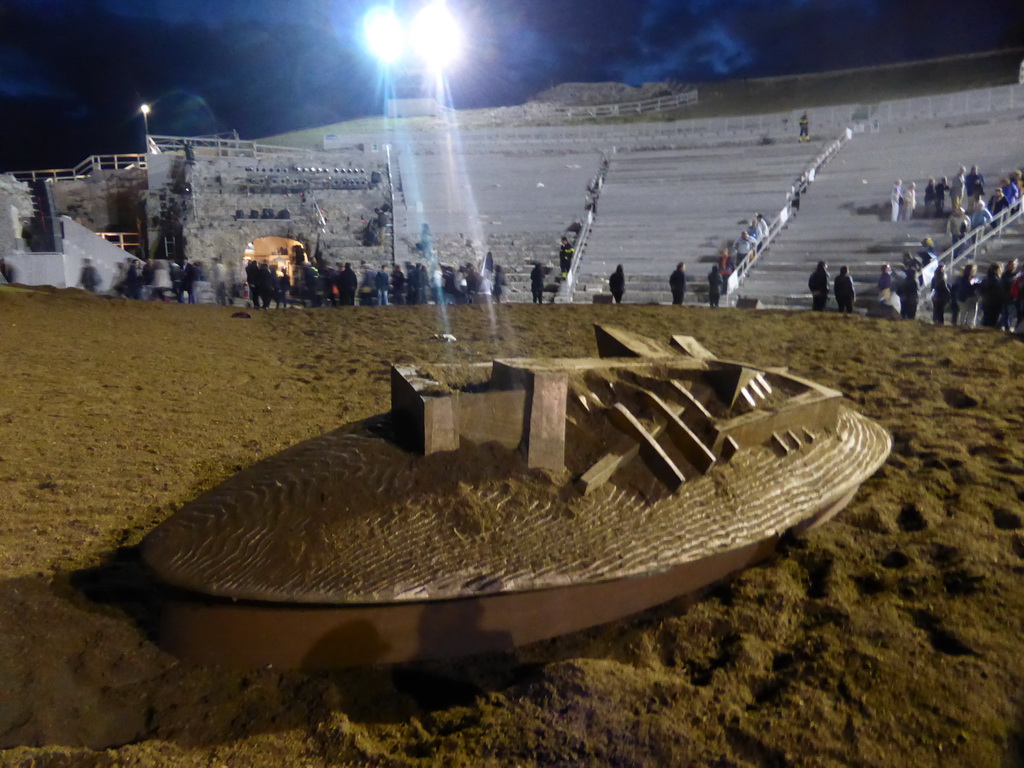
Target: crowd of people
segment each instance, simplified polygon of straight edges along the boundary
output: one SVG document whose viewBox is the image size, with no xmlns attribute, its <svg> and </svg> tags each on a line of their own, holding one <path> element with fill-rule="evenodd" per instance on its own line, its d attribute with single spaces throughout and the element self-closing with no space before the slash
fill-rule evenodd
<svg viewBox="0 0 1024 768">
<path fill-rule="evenodd" d="M 375 266 L 363 261 L 356 268 L 349 262 L 339 265 L 326 264 L 321 268 L 309 261 L 301 265 L 294 284 L 287 274 L 278 274 L 272 265 L 251 261 L 245 270 L 248 290 L 253 306 L 258 309 L 269 309 L 271 300 L 279 308 L 297 305 L 314 308 L 328 306 L 374 306 L 434 304 L 470 304 L 485 300 L 501 302 L 507 292 L 507 283 L 502 266 L 493 264 L 493 259 L 489 253 L 480 269 L 470 263 L 459 266 L 438 265 L 431 270 L 423 262 Z"/>
<path fill-rule="evenodd" d="M 966 327 L 980 326 L 1012 331 L 1024 320 L 1024 270 L 1017 259 L 1011 259 L 1004 264 L 990 263 L 984 278 L 978 277 L 976 264 L 966 264 L 954 280 L 948 275 L 945 264 L 937 263 L 927 288 L 931 302 L 933 324 L 944 325 L 948 314 L 951 324 Z M 898 311 L 902 319 L 916 320 L 922 289 L 922 270 L 934 257 L 930 237 L 923 242 L 925 248 L 915 256 L 908 252 L 904 254 L 903 277 L 897 278 L 889 264 L 883 264 L 876 284 L 879 302 Z M 843 266 L 833 283 L 830 278 L 827 263 L 821 260 L 807 282 L 812 296 L 812 311 L 825 311 L 831 289 L 841 313 L 852 313 L 855 296 L 854 283 L 847 267 Z"/>
</svg>

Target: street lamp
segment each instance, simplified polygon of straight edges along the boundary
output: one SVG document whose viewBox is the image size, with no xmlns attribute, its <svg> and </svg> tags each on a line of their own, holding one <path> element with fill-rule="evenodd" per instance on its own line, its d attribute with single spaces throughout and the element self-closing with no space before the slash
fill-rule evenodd
<svg viewBox="0 0 1024 768">
<path fill-rule="evenodd" d="M 140 107 L 140 111 L 143 116 L 144 120 L 146 150 L 148 153 L 148 116 L 150 113 L 151 109 L 149 105 L 144 103 Z"/>
</svg>

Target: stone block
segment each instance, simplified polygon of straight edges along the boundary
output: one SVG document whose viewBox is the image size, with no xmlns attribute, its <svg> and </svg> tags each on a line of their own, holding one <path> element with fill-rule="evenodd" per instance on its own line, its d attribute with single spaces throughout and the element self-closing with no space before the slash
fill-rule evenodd
<svg viewBox="0 0 1024 768">
<path fill-rule="evenodd" d="M 753 298 L 739 298 L 736 303 L 736 308 L 741 309 L 764 309 L 764 304 L 759 299 Z"/>
<path fill-rule="evenodd" d="M 714 360 L 718 357 L 708 350 L 693 337 L 682 335 L 673 335 L 671 339 L 671 346 L 688 356 L 700 360 Z"/>
</svg>

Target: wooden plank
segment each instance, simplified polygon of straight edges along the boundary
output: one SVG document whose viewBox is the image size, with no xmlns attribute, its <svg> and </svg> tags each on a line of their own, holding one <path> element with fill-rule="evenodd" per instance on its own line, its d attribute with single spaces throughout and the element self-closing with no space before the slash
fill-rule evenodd
<svg viewBox="0 0 1024 768">
<path fill-rule="evenodd" d="M 584 495 L 588 495 L 608 481 L 613 474 L 638 456 L 640 448 L 639 443 L 635 443 L 624 451 L 607 453 L 586 471 L 576 482 L 577 489 Z"/>
<path fill-rule="evenodd" d="M 660 413 L 666 421 L 666 430 L 668 434 L 690 464 L 703 474 L 707 473 L 716 461 L 715 455 L 695 433 L 681 420 L 678 414 L 674 409 L 655 393 L 645 390 L 643 391 L 656 411 Z"/>
<path fill-rule="evenodd" d="M 669 457 L 658 443 L 655 436 L 650 433 L 622 403 L 616 403 L 609 415 L 613 423 L 617 427 L 640 443 L 641 454 L 650 465 L 652 471 L 670 490 L 675 491 L 685 481 L 685 477 L 681 471 Z M 665 428 L 662 424 L 659 432 Z"/>
</svg>

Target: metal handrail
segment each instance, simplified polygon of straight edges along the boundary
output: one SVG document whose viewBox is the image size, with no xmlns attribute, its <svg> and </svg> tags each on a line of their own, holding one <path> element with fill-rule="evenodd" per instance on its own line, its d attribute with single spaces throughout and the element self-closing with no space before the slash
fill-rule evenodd
<svg viewBox="0 0 1024 768">
<path fill-rule="evenodd" d="M 573 259 L 559 290 L 558 296 L 563 303 L 572 303 L 574 299 L 578 272 L 589 236 L 592 229 L 594 217 L 594 206 L 599 198 L 609 167 L 608 157 L 603 157 L 598 172 L 593 181 L 593 191 L 591 195 L 591 204 L 575 242 Z"/>
<path fill-rule="evenodd" d="M 1007 228 L 1024 218 L 1024 205 L 1018 201 L 1014 206 L 997 214 L 989 223 L 975 227 L 967 232 L 962 239 L 944 250 L 936 259 L 922 267 L 919 279 L 919 296 L 922 303 L 930 302 L 932 279 L 939 264 L 949 264 L 946 273 L 948 281 L 953 282 L 956 269 L 965 262 L 978 261 L 975 257 L 982 246 L 997 238 L 1001 238 Z"/>
<path fill-rule="evenodd" d="M 846 129 L 838 138 L 829 143 L 821 153 L 812 161 L 798 178 L 787 194 L 787 203 L 777 216 L 770 222 L 768 235 L 756 242 L 750 256 L 739 265 L 728 278 L 728 294 L 734 294 L 742 284 L 763 253 L 792 217 L 792 209 L 794 200 L 805 192 L 809 185 L 815 180 L 817 172 L 829 162 L 852 137 L 852 130 Z"/>
</svg>

